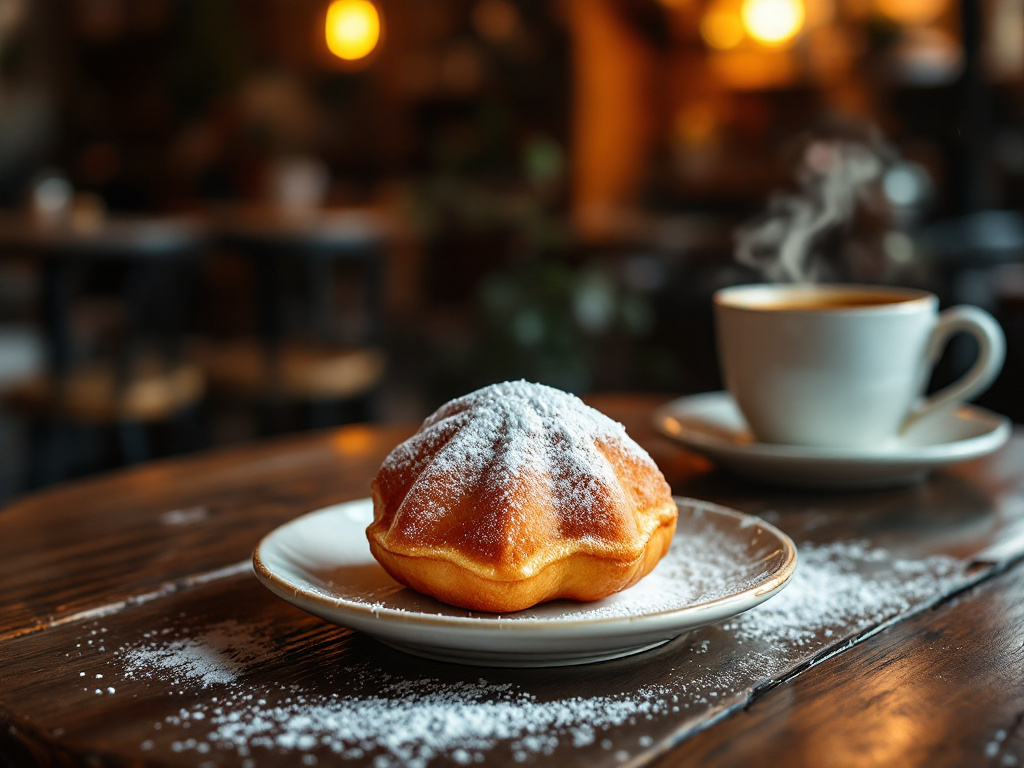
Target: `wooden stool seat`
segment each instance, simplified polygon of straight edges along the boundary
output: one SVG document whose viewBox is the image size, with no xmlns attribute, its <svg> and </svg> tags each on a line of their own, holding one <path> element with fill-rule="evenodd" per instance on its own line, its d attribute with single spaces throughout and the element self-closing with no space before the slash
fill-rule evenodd
<svg viewBox="0 0 1024 768">
<path fill-rule="evenodd" d="M 143 359 L 137 362 L 127 380 L 119 384 L 115 367 L 110 364 L 92 364 L 73 369 L 60 382 L 45 374 L 15 383 L 5 394 L 5 400 L 10 407 L 37 415 L 60 418 L 75 422 L 99 424 L 126 421 L 145 423 L 168 420 L 182 410 L 199 402 L 205 391 L 203 371 L 193 363 L 180 363 L 167 369 L 156 361 Z"/>
<path fill-rule="evenodd" d="M 344 400 L 369 394 L 380 382 L 385 372 L 385 357 L 382 351 L 371 347 L 334 348 L 297 343 L 288 343 L 281 346 L 275 359 L 257 339 L 205 345 L 196 356 L 201 362 L 211 390 L 228 395 L 257 398 L 277 396 L 293 400 Z"/>
</svg>

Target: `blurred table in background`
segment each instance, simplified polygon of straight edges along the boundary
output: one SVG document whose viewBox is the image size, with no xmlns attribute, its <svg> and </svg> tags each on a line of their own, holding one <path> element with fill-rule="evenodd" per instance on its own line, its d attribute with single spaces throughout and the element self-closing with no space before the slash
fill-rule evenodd
<svg viewBox="0 0 1024 768">
<path fill-rule="evenodd" d="M 210 219 L 219 245 L 250 259 L 256 271 L 257 336 L 207 342 L 200 354 L 213 393 L 254 402 L 262 409 L 263 432 L 279 432 L 293 426 L 324 426 L 346 420 L 363 419 L 372 415 L 372 399 L 383 378 L 386 363 L 383 347 L 383 282 L 386 248 L 393 226 L 383 214 L 367 209 L 290 211 L 272 206 L 236 206 L 213 210 Z M 290 424 L 285 410 L 296 407 L 306 410 L 298 424 Z"/>
<path fill-rule="evenodd" d="M 198 405 L 204 390 L 202 372 L 183 357 L 183 342 L 194 297 L 198 265 L 207 245 L 206 229 L 196 219 L 171 217 L 130 217 L 99 215 L 80 221 L 49 222 L 19 212 L 0 215 L 0 257 L 28 258 L 37 268 L 40 280 L 40 312 L 45 338 L 46 372 L 16 384 L 6 393 L 7 404 L 34 420 L 29 473 L 31 487 L 46 484 L 67 477 L 70 457 L 69 426 L 96 425 L 115 429 L 121 461 L 131 463 L 149 458 L 151 451 L 146 429 L 149 424 L 179 419 Z M 117 318 L 92 343 L 93 349 L 84 349 L 75 320 L 76 307 L 95 284 L 100 284 L 113 305 L 109 309 Z"/>
</svg>

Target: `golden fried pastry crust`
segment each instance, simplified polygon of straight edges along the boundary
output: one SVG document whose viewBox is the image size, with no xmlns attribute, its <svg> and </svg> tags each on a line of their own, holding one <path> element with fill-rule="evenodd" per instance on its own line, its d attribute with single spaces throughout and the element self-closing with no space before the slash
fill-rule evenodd
<svg viewBox="0 0 1024 768">
<path fill-rule="evenodd" d="M 676 527 L 677 508 L 662 473 L 646 453 L 627 436 L 623 427 L 568 393 L 538 384 L 512 382 L 490 386 L 447 403 L 425 421 L 417 433 L 388 456 L 372 483 L 374 520 L 367 530 L 371 552 L 398 582 L 445 602 L 475 610 L 506 613 L 558 598 L 596 600 L 628 587 L 650 572 L 667 551 Z"/>
</svg>

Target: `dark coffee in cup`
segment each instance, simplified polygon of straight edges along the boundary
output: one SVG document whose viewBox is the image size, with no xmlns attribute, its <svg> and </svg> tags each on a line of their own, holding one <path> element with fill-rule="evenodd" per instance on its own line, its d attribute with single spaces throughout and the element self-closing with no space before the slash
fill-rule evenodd
<svg viewBox="0 0 1024 768">
<path fill-rule="evenodd" d="M 908 299 L 894 298 L 864 294 L 865 295 L 838 296 L 818 298 L 808 297 L 801 299 L 793 299 L 771 303 L 758 307 L 762 309 L 776 311 L 823 311 L 841 309 L 853 309 L 902 303 Z"/>
</svg>

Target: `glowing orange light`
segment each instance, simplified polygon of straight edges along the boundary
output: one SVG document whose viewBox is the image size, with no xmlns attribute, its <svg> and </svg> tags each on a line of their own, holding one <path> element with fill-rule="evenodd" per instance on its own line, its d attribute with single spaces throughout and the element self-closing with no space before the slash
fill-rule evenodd
<svg viewBox="0 0 1024 768">
<path fill-rule="evenodd" d="M 368 0 L 333 0 L 327 11 L 325 30 L 327 46 L 332 53 L 342 59 L 352 61 L 364 58 L 374 50 L 380 40 L 380 17 L 376 7 Z"/>
<path fill-rule="evenodd" d="M 944 0 L 876 0 L 876 6 L 880 12 L 894 21 L 910 25 L 917 25 L 926 24 L 935 20 L 946 10 L 948 3 Z"/>
<path fill-rule="evenodd" d="M 754 90 L 786 86 L 797 80 L 800 70 L 797 58 L 789 51 L 776 48 L 772 49 L 759 48 L 757 49 L 738 49 L 730 51 L 714 52 L 710 58 L 711 67 L 717 78 L 731 89 L 738 90 Z"/>
<path fill-rule="evenodd" d="M 720 3 L 712 6 L 702 19 L 700 28 L 701 34 L 706 43 L 713 48 L 723 50 L 734 48 L 742 42 L 745 33 L 740 19 L 734 8 L 729 8 Z"/>
<path fill-rule="evenodd" d="M 792 40 L 802 28 L 805 17 L 805 10 L 802 0 L 744 0 L 741 9 L 741 17 L 748 34 L 758 42 L 771 47 L 780 47 Z"/>
<path fill-rule="evenodd" d="M 354 455 L 365 454 L 371 450 L 375 442 L 372 431 L 368 428 L 357 425 L 353 425 L 337 432 L 331 437 L 330 442 L 335 451 L 344 455 Z"/>
</svg>

